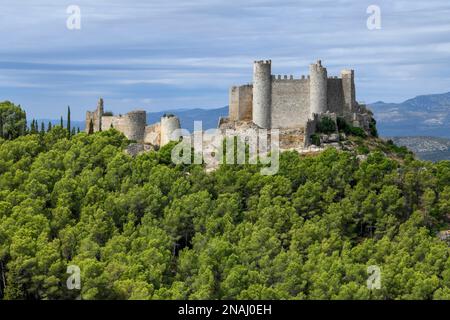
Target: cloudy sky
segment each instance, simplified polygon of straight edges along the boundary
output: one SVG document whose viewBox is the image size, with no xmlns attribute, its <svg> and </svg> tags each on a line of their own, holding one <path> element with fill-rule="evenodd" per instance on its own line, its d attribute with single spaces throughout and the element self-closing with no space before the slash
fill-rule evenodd
<svg viewBox="0 0 450 320">
<path fill-rule="evenodd" d="M 83 119 L 86 109 L 94 107 L 99 96 L 105 99 L 106 109 L 119 113 L 138 108 L 153 111 L 177 108 L 215 108 L 228 105 L 228 89 L 231 85 L 251 82 L 252 61 L 259 59 L 273 59 L 273 74 L 307 75 L 308 64 L 320 58 L 327 67 L 330 75 L 338 75 L 341 69 L 349 67 L 356 70 L 358 101 L 372 102 L 377 101 L 398 102 L 420 94 L 450 92 L 450 2 L 446 0 L 402 0 L 386 1 L 368 0 L 105 0 L 0 0 L 0 100 L 10 100 L 23 106 L 27 111 L 29 118 L 58 118 L 70 104 L 74 119 Z M 65 26 L 69 15 L 66 11 L 69 5 L 78 5 L 81 10 L 81 30 L 70 30 Z M 368 16 L 367 9 L 372 4 L 381 8 L 381 30 L 369 30 L 366 23 Z"/>
</svg>

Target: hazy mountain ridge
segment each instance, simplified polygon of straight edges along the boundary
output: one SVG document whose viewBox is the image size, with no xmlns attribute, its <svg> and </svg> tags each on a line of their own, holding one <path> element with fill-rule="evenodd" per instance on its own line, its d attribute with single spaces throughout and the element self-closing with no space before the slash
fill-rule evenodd
<svg viewBox="0 0 450 320">
<path fill-rule="evenodd" d="M 401 103 L 387 103 L 379 101 L 368 105 L 373 111 L 378 124 L 378 129 L 381 136 L 437 136 L 450 138 L 450 92 L 442 94 L 422 95 L 405 101 Z"/>
</svg>

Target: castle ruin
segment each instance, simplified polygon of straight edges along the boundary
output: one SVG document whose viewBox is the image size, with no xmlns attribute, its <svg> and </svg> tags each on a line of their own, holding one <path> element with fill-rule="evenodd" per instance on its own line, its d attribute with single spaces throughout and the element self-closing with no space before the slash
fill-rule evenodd
<svg viewBox="0 0 450 320">
<path fill-rule="evenodd" d="M 88 134 L 91 129 L 92 132 L 103 131 L 113 128 L 121 132 L 130 140 L 132 140 L 142 144 L 149 144 L 155 146 L 163 146 L 172 141 L 172 134 L 176 129 L 180 129 L 180 121 L 175 115 L 165 115 L 162 117 L 160 122 L 149 125 L 147 125 L 147 115 L 145 110 L 135 110 L 123 115 L 114 116 L 112 113 L 104 111 L 104 104 L 103 99 L 100 99 L 97 106 L 96 110 L 92 111 L 87 111 L 86 116 L 86 128 L 85 130 Z"/>
<path fill-rule="evenodd" d="M 355 79 L 354 70 L 346 69 L 342 70 L 339 77 L 335 76 L 330 77 L 320 60 L 309 66 L 309 75 L 296 78 L 291 75 L 278 76 L 272 75 L 272 60 L 254 61 L 253 70 L 253 83 L 245 85 L 231 87 L 229 94 L 229 116 L 219 119 L 218 129 L 221 134 L 245 136 L 248 130 L 261 129 L 279 129 L 279 146 L 281 150 L 295 149 L 299 151 L 306 150 L 312 143 L 311 137 L 315 135 L 319 124 L 324 118 L 328 118 L 335 123 L 336 129 L 340 117 L 351 126 L 360 128 L 370 135 L 370 126 L 373 122 L 372 113 L 363 104 L 359 104 L 356 100 Z M 86 132 L 94 132 L 114 128 L 124 134 L 129 140 L 133 140 L 142 145 L 163 146 L 178 137 L 172 134 L 175 130 L 180 129 L 180 121 L 175 115 L 164 115 L 160 122 L 150 125 L 146 125 L 146 111 L 140 110 L 132 111 L 124 115 L 115 116 L 108 112 L 104 112 L 104 100 L 100 99 L 95 111 L 88 111 L 86 115 Z M 336 130 L 334 134 L 320 135 L 321 142 L 334 144 L 337 148 L 340 140 L 344 135 Z M 209 143 L 205 141 L 205 147 L 210 148 Z"/>
</svg>

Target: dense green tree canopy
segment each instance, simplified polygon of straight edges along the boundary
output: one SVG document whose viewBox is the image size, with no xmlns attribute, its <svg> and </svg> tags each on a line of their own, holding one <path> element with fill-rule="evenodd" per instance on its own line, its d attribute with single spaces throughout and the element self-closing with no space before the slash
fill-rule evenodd
<svg viewBox="0 0 450 320">
<path fill-rule="evenodd" d="M 12 103 L 8 101 L 0 102 L 0 138 L 7 139 L 13 139 L 24 134 L 26 130 L 26 115 L 24 110 L 22 110 L 20 106 L 17 106 Z"/>
<path fill-rule="evenodd" d="M 295 151 L 281 154 L 280 172 L 273 176 L 262 176 L 258 167 L 251 165 L 225 165 L 208 174 L 199 165 L 175 166 L 170 163 L 170 144 L 157 152 L 144 153 L 134 158 L 122 152 L 128 141 L 114 129 L 89 135 L 81 132 L 69 139 L 66 129 L 57 126 L 44 134 L 32 134 L 12 140 L 0 140 L 0 297 L 4 299 L 74 299 L 81 295 L 83 299 L 407 299 L 450 299 L 450 251 L 448 245 L 436 237 L 436 232 L 445 227 L 446 216 L 450 214 L 450 161 L 435 164 L 418 161 L 409 156 L 400 161 L 388 158 L 380 152 L 371 152 L 366 160 L 358 160 L 354 154 L 331 149 L 315 156 L 299 156 Z M 380 290 L 369 290 L 367 286 L 367 266 L 380 266 L 382 279 Z M 69 265 L 79 266 L 81 273 L 81 290 L 68 290 L 66 284 Z"/>
</svg>

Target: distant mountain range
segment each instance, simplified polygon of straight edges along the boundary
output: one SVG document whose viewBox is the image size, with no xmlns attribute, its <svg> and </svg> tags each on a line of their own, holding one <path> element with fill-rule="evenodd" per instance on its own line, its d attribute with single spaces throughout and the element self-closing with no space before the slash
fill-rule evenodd
<svg viewBox="0 0 450 320">
<path fill-rule="evenodd" d="M 369 104 L 370 109 L 374 112 L 378 124 L 377 126 L 381 136 L 422 136 L 445 137 L 450 138 L 450 91 L 449 93 L 428 95 L 418 96 L 400 103 L 386 103 L 381 101 Z"/>
</svg>

